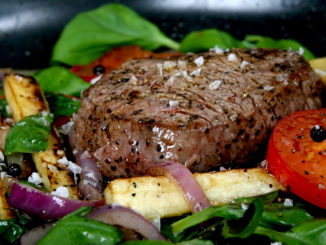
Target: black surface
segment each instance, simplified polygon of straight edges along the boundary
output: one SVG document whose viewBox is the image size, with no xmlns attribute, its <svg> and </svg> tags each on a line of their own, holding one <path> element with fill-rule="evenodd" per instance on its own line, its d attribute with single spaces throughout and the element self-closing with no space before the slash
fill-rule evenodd
<svg viewBox="0 0 326 245">
<path fill-rule="evenodd" d="M 86 0 L 10 0 L 6 1 L 2 0 L 0 4 L 0 67 L 29 68 L 40 68 L 48 65 L 52 47 L 65 24 L 79 12 L 94 8 L 108 2 L 118 2 L 129 6 L 158 25 L 167 35 L 176 40 L 180 40 L 184 35 L 193 30 L 216 27 L 229 32 L 238 38 L 242 38 L 247 34 L 257 34 L 269 36 L 276 38 L 292 38 L 301 42 L 310 49 L 318 56 L 326 56 L 326 1 L 322 0 L 205 0 L 125 0 L 120 1 Z"/>
</svg>

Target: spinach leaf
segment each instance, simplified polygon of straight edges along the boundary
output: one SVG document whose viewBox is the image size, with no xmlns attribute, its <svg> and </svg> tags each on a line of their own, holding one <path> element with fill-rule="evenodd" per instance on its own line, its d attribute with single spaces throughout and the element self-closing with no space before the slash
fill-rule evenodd
<svg viewBox="0 0 326 245">
<path fill-rule="evenodd" d="M 42 70 L 34 74 L 33 76 L 37 81 L 40 85 L 44 93 L 48 92 L 66 94 L 75 96 L 79 97 L 81 92 L 82 91 L 87 89 L 91 85 L 86 82 L 65 68 L 60 66 L 54 66 Z"/>
<path fill-rule="evenodd" d="M 264 206 L 264 210 L 259 225 L 269 228 L 285 229 L 294 227 L 306 221 L 314 219 L 305 209 L 296 206 L 292 207 L 287 207 L 282 203 L 271 203 Z"/>
<path fill-rule="evenodd" d="M 7 111 L 6 107 L 8 104 L 6 100 L 7 99 L 0 99 L 0 111 L 1 115 L 3 115 L 5 117 L 11 117 L 11 116 Z"/>
<path fill-rule="evenodd" d="M 308 60 L 315 58 L 315 57 L 312 52 L 308 50 L 308 49 L 298 42 L 294 40 L 290 39 L 284 39 L 276 40 L 272 38 L 256 35 L 247 35 L 244 40 L 245 41 L 259 48 L 271 48 L 282 49 L 286 50 L 290 48 L 296 51 L 299 51 L 300 47 L 304 50 L 303 54 L 302 54 L 305 59 Z"/>
<path fill-rule="evenodd" d="M 0 220 L 0 240 L 5 240 L 11 243 L 15 242 L 26 230 L 22 225 L 21 226 L 17 220 L 18 219 L 11 219 L 7 220 Z"/>
<path fill-rule="evenodd" d="M 270 239 L 282 242 L 282 244 L 293 245 L 321 245 L 325 244 L 326 230 L 326 219 L 315 219 L 303 223 L 293 228 L 287 232 L 281 232 L 266 228 L 261 227 L 257 227 L 255 234 L 268 236 Z"/>
<path fill-rule="evenodd" d="M 70 65 L 82 64 L 87 64 L 114 47 L 126 45 L 139 45 L 146 49 L 153 50 L 162 46 L 177 50 L 179 44 L 171 39 L 161 32 L 157 26 L 142 17 L 132 10 L 120 4 L 107 4 L 93 10 L 79 14 L 67 24 L 54 48 L 51 61 L 64 63 Z"/>
<path fill-rule="evenodd" d="M 217 29 L 208 29 L 206 30 L 192 32 L 185 37 L 182 41 L 180 45 L 180 51 L 185 52 L 193 52 L 204 51 L 214 47 L 216 45 L 220 48 L 226 49 L 235 47 L 238 48 L 251 48 L 255 47 L 262 48 L 269 48 L 282 49 L 286 50 L 290 48 L 298 52 L 302 47 L 303 51 L 303 57 L 307 60 L 313 59 L 315 57 L 312 52 L 308 50 L 305 46 L 294 40 L 290 39 L 282 39 L 278 40 L 271 38 L 258 35 L 247 35 L 244 40 L 238 40 L 228 33 Z"/>
<path fill-rule="evenodd" d="M 251 203 L 241 219 L 227 222 L 228 221 L 224 221 L 224 225 L 222 231 L 222 235 L 226 238 L 241 238 L 243 239 L 249 237 L 255 230 L 259 222 L 264 209 L 264 203 L 262 199 L 258 198 Z"/>
<path fill-rule="evenodd" d="M 55 116 L 70 116 L 77 111 L 80 106 L 80 100 L 76 100 L 70 99 L 65 96 L 61 94 L 50 93 L 46 93 L 45 95 L 48 103 L 49 103 L 50 110 L 54 115 Z"/>
<path fill-rule="evenodd" d="M 34 152 L 43 151 L 47 148 L 48 144 L 48 139 L 50 132 L 51 127 L 51 123 L 53 120 L 53 114 L 44 113 L 43 114 L 33 115 L 24 118 L 18 121 L 10 130 L 6 138 L 5 147 L 5 154 L 8 155 L 15 152 L 30 153 Z"/>
<path fill-rule="evenodd" d="M 124 233 L 114 226 L 109 225 L 101 222 L 76 215 L 60 220 L 55 227 L 54 227 L 39 241 L 38 245 L 51 245 L 64 244 L 69 245 L 78 244 L 82 245 L 85 244 L 115 244 L 121 241 Z"/>
<path fill-rule="evenodd" d="M 212 48 L 217 45 L 219 48 L 226 49 L 234 47 L 246 47 L 243 43 L 235 38 L 230 34 L 226 32 L 216 29 L 209 29 L 205 30 L 192 32 L 185 37 L 180 44 L 180 51 L 185 53 L 190 52 L 195 52 L 204 51 Z"/>
</svg>

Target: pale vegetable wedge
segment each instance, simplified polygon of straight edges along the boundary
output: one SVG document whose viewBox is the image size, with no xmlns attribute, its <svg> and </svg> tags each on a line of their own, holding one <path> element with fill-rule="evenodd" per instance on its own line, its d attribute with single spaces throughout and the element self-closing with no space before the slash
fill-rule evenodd
<svg viewBox="0 0 326 245">
<path fill-rule="evenodd" d="M 7 188 L 5 187 L 3 182 L 1 178 L 0 179 L 0 220 L 6 220 L 10 219 L 14 217 L 14 215 L 9 205 L 5 196 L 6 192 L 7 192 Z"/>
<path fill-rule="evenodd" d="M 314 70 L 321 78 L 325 86 L 326 84 L 326 57 L 322 57 L 324 58 L 317 58 L 309 61 L 309 62 L 311 66 Z"/>
<path fill-rule="evenodd" d="M 24 117 L 37 114 L 44 112 L 49 112 L 48 106 L 40 87 L 38 83 L 32 78 L 14 74 L 10 74 L 5 77 L 4 87 L 5 95 L 7 101 L 14 119 L 16 122 Z M 53 129 L 49 138 L 48 147 L 45 151 L 33 153 L 32 156 L 37 170 L 42 179 L 44 186 L 50 191 L 55 191 L 58 187 L 63 186 L 68 188 L 69 196 L 70 198 L 79 199 L 78 191 L 73 176 L 63 165 L 58 163 L 58 160 L 64 157 L 65 153 L 62 148 L 59 137 Z"/>
<path fill-rule="evenodd" d="M 150 219 L 178 216 L 191 212 L 189 207 L 183 196 L 175 185 L 167 178 L 162 176 L 156 177 L 144 176 L 146 177 L 137 177 L 122 179 L 117 179 L 110 182 L 104 191 L 105 203 L 110 204 L 116 203 L 133 209 Z M 266 194 L 278 190 L 284 190 L 281 184 L 272 176 L 268 174 L 264 168 L 254 168 L 250 169 L 238 169 L 219 172 L 203 173 L 195 173 L 194 176 L 206 194 L 212 205 L 216 206 L 230 202 L 237 198 L 244 197 L 248 197 Z"/>
</svg>

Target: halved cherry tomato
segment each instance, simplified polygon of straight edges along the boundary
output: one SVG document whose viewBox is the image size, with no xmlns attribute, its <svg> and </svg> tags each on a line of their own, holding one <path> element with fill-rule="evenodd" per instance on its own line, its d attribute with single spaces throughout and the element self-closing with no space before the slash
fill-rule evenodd
<svg viewBox="0 0 326 245">
<path fill-rule="evenodd" d="M 281 120 L 275 128 L 271 136 L 268 146 L 268 150 L 266 158 L 268 162 L 267 168 L 278 180 L 280 183 L 289 189 L 289 191 L 309 202 L 322 208 L 326 209 L 326 138 L 320 142 L 314 141 L 310 135 L 312 128 L 322 128 L 326 129 L 326 108 L 322 108 L 324 109 L 303 111 L 297 112 Z"/>
<path fill-rule="evenodd" d="M 155 53 L 151 51 L 144 50 L 139 46 L 125 46 L 121 47 L 117 47 L 109 51 L 96 60 L 87 65 L 83 66 L 79 65 L 75 66 L 70 69 L 73 73 L 85 80 L 85 81 L 90 82 L 91 80 L 99 75 L 94 72 L 95 67 L 100 66 L 104 68 L 102 72 L 107 73 L 115 69 L 120 68 L 123 63 L 131 59 L 155 57 L 156 58 L 164 58 L 172 56 L 180 55 L 182 53 L 176 52 Z"/>
</svg>

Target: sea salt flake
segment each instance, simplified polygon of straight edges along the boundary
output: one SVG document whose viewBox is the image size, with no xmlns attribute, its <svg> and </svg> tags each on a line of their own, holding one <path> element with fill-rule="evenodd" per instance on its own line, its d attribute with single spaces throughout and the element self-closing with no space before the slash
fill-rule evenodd
<svg viewBox="0 0 326 245">
<path fill-rule="evenodd" d="M 271 244 L 269 245 L 282 245 L 282 242 L 271 242 Z"/>
<path fill-rule="evenodd" d="M 320 190 L 325 189 L 325 186 L 322 184 L 318 184 L 318 189 L 322 189 Z"/>
<path fill-rule="evenodd" d="M 169 102 L 169 106 L 172 107 L 178 106 L 179 105 L 179 101 L 175 101 L 171 100 Z"/>
<path fill-rule="evenodd" d="M 177 66 L 177 63 L 174 61 L 165 61 L 163 64 L 163 68 L 168 70 L 173 68 Z"/>
<path fill-rule="evenodd" d="M 54 195 L 66 198 L 69 196 L 69 192 L 67 187 L 61 186 L 59 186 L 56 190 L 51 192 L 52 195 Z M 58 198 L 58 199 L 55 200 L 59 205 L 61 208 L 63 205 L 63 204 L 62 200 Z"/>
<path fill-rule="evenodd" d="M 7 114 L 11 114 L 12 113 L 9 105 L 6 105 L 5 109 L 6 109 Z"/>
<path fill-rule="evenodd" d="M 213 51 L 217 54 L 223 54 L 224 52 L 224 50 L 220 48 L 216 45 L 216 46 L 210 49 L 209 51 Z"/>
<path fill-rule="evenodd" d="M 264 87 L 264 90 L 269 91 L 271 91 L 275 88 L 273 86 L 267 85 Z"/>
<path fill-rule="evenodd" d="M 199 76 L 200 72 L 201 72 L 201 68 L 199 68 L 195 70 L 190 73 L 190 75 L 195 77 Z"/>
<path fill-rule="evenodd" d="M 74 124 L 74 122 L 72 121 L 67 122 L 66 124 L 64 124 L 58 129 L 60 133 L 62 133 L 64 135 L 68 135 L 68 134 L 72 128 Z"/>
<path fill-rule="evenodd" d="M 195 64 L 199 67 L 203 65 L 204 64 L 204 60 L 203 56 L 199 56 L 201 57 L 196 58 L 194 61 Z"/>
<path fill-rule="evenodd" d="M 163 76 L 163 65 L 159 63 L 158 62 L 157 67 L 159 71 L 160 76 Z"/>
<path fill-rule="evenodd" d="M 234 62 L 232 61 L 237 61 L 237 56 L 233 53 L 229 54 L 227 57 L 228 61 Z"/>
<path fill-rule="evenodd" d="M 208 89 L 211 90 L 215 90 L 219 88 L 222 83 L 222 81 L 220 80 L 216 80 L 214 81 L 209 85 Z"/>
<path fill-rule="evenodd" d="M 94 84 L 98 82 L 102 77 L 102 74 L 98 76 L 92 79 L 91 78 L 90 84 Z"/>
<path fill-rule="evenodd" d="M 287 207 L 293 207 L 293 200 L 288 198 L 287 197 L 284 201 L 284 206 Z"/>
<path fill-rule="evenodd" d="M 178 60 L 178 68 L 185 69 L 187 68 L 187 65 L 186 61 Z"/>
<path fill-rule="evenodd" d="M 302 56 L 304 53 L 304 49 L 301 47 L 299 47 L 299 49 L 298 53 Z"/>
<path fill-rule="evenodd" d="M 2 151 L 0 151 L 0 162 L 3 162 L 5 160 L 4 155 Z"/>
<path fill-rule="evenodd" d="M 133 75 L 130 80 L 130 83 L 134 85 L 138 85 L 137 84 L 138 79 Z"/>
<path fill-rule="evenodd" d="M 19 82 L 21 82 L 23 79 L 23 77 L 19 75 L 15 75 L 15 79 Z"/>
<path fill-rule="evenodd" d="M 249 64 L 250 63 L 246 61 L 244 60 L 243 60 L 240 65 L 240 69 L 242 70 L 246 67 L 245 66 Z"/>
<path fill-rule="evenodd" d="M 187 71 L 182 71 L 182 73 L 181 73 L 183 77 L 184 78 L 188 81 L 192 81 L 193 80 L 187 73 Z"/>
<path fill-rule="evenodd" d="M 36 185 L 42 184 L 43 183 L 42 179 L 38 173 L 36 172 L 34 172 L 30 175 L 32 176 L 29 176 L 27 181 Z"/>
<path fill-rule="evenodd" d="M 243 211 L 244 209 L 244 211 L 248 209 L 248 205 L 244 203 L 241 203 L 241 207 Z"/>
</svg>

